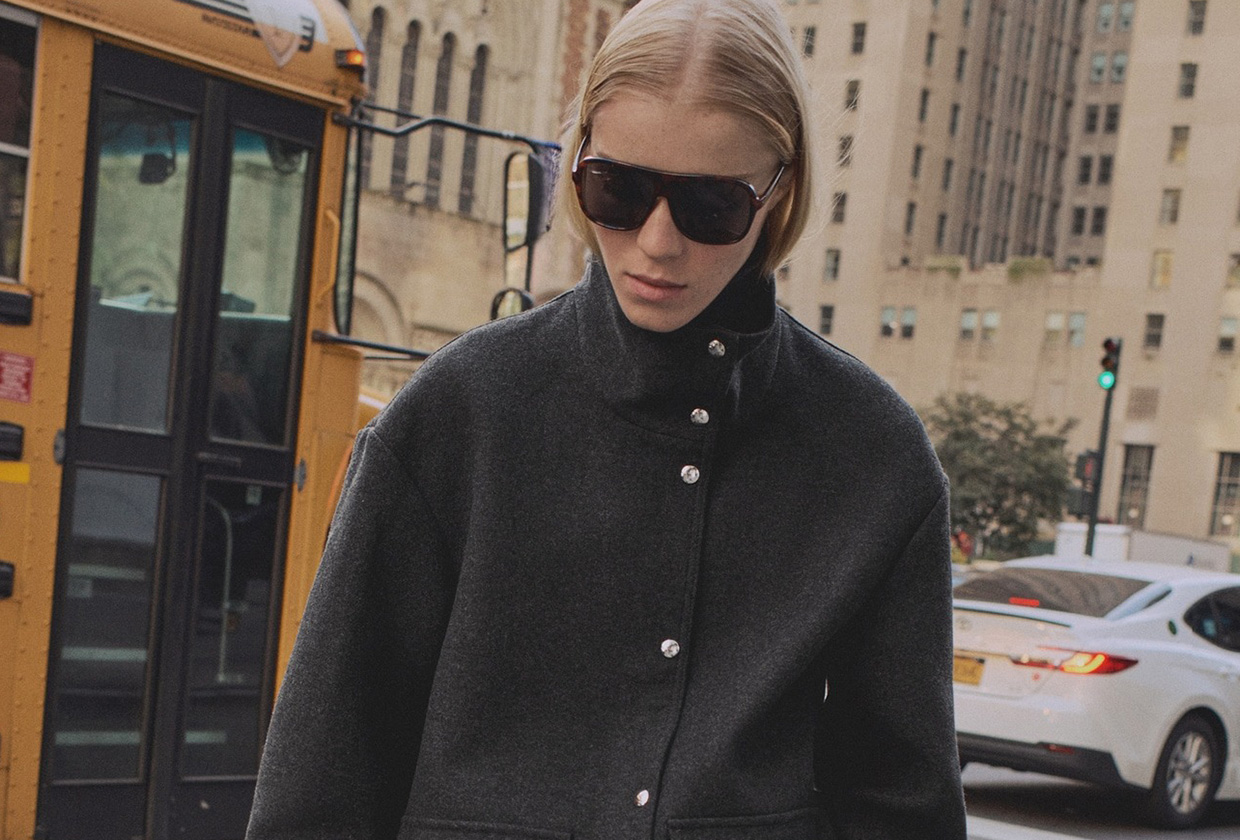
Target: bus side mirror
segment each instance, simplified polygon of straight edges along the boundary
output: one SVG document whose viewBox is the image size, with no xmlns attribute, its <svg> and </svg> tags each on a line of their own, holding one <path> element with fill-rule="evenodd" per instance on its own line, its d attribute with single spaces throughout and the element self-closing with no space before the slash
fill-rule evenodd
<svg viewBox="0 0 1240 840">
<path fill-rule="evenodd" d="M 504 253 L 511 253 L 525 247 L 533 245 L 545 230 L 546 222 L 544 206 L 545 169 L 539 158 L 529 153 L 513 152 L 505 160 L 504 174 L 505 180 L 504 205 Z"/>
</svg>

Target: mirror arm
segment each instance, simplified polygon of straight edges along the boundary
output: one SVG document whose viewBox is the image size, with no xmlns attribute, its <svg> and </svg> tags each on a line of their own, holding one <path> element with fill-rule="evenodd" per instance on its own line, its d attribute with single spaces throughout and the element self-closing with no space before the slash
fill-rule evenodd
<svg viewBox="0 0 1240 840">
<path fill-rule="evenodd" d="M 312 340 L 317 343 L 340 344 L 381 351 L 413 359 L 424 359 L 430 356 L 431 352 L 392 345 L 329 333 L 315 328 L 312 333 Z"/>
<path fill-rule="evenodd" d="M 540 140 L 509 131 L 496 130 L 440 116 L 422 117 L 412 113 L 371 103 L 362 103 L 357 110 L 358 115 L 367 110 L 391 114 L 406 120 L 394 128 L 378 125 L 372 120 L 348 114 L 336 113 L 331 118 L 338 124 L 360 128 L 390 137 L 403 137 L 429 126 L 443 126 L 457 129 L 471 134 L 526 144 L 535 152 L 549 149 L 559 151 L 561 147 L 558 143 Z"/>
</svg>

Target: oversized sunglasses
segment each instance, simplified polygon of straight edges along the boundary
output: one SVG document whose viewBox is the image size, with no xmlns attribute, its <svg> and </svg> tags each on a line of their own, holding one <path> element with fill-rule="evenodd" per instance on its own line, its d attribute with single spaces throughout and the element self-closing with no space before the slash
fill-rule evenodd
<svg viewBox="0 0 1240 840">
<path fill-rule="evenodd" d="M 734 244 L 746 236 L 757 212 L 772 196 L 786 167 L 783 163 L 765 191 L 760 196 L 754 186 L 738 178 L 670 173 L 636 166 L 596 156 L 581 158 L 589 135 L 582 140 L 574 161 L 572 177 L 582 212 L 591 222 L 610 230 L 631 231 L 641 227 L 653 211 L 660 196 L 666 199 L 674 223 L 682 234 L 695 242 L 712 245 Z"/>
</svg>

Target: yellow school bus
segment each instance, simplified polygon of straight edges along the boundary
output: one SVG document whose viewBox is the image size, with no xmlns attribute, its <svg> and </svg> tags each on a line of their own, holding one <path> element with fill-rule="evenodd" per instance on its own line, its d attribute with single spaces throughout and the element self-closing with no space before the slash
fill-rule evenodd
<svg viewBox="0 0 1240 840">
<path fill-rule="evenodd" d="M 362 45 L 337 0 L 0 0 L 0 840 L 225 840 L 242 837 L 267 718 L 325 535 L 340 464 L 356 431 L 361 357 L 357 349 L 326 340 L 347 329 L 351 204 L 347 160 L 353 146 L 346 119 L 364 95 Z"/>
</svg>

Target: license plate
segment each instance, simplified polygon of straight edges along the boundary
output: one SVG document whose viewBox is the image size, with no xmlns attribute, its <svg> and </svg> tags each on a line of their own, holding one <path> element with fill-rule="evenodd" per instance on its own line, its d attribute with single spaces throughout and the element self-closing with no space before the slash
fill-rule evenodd
<svg viewBox="0 0 1240 840">
<path fill-rule="evenodd" d="M 984 660 L 977 658 L 954 656 L 953 678 L 954 682 L 963 684 L 976 686 L 980 684 L 984 667 Z"/>
</svg>

